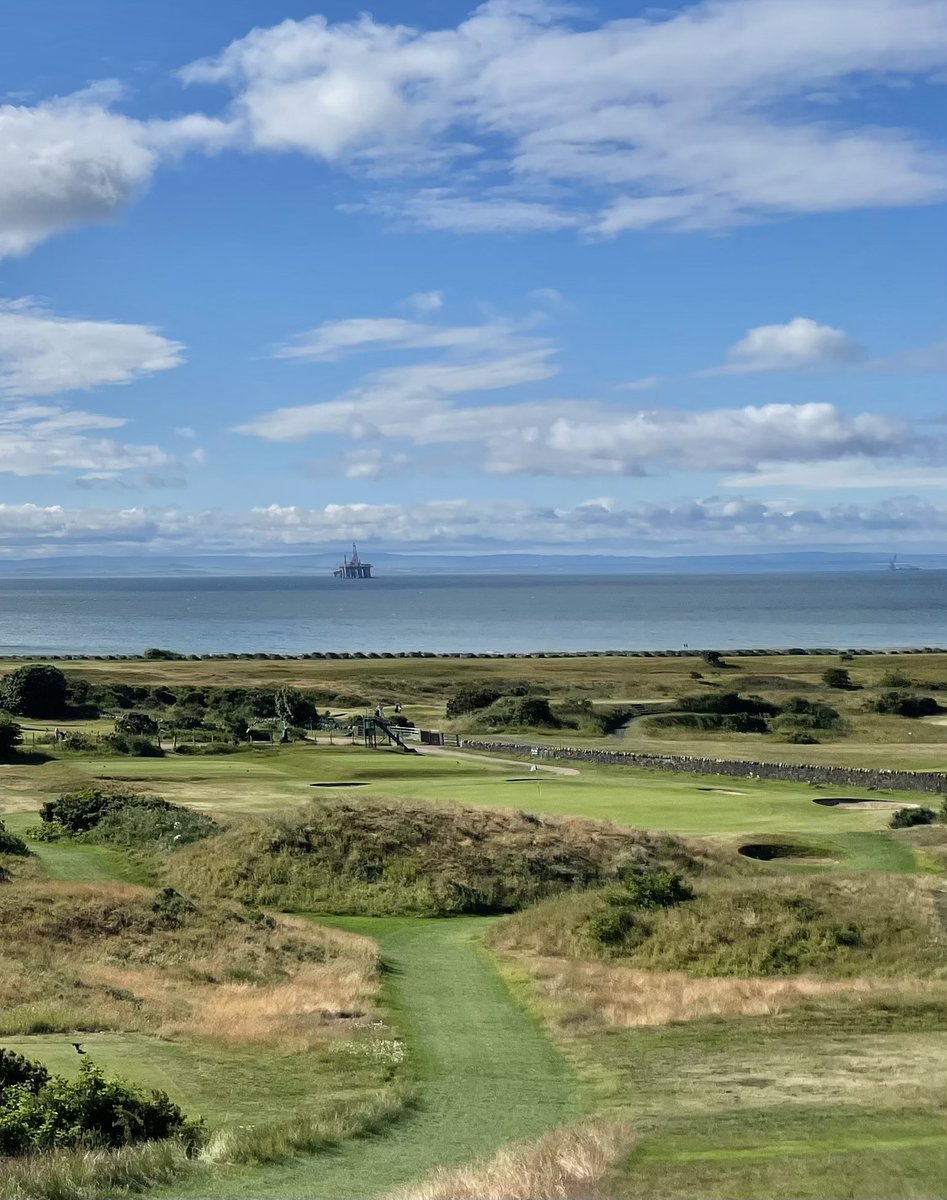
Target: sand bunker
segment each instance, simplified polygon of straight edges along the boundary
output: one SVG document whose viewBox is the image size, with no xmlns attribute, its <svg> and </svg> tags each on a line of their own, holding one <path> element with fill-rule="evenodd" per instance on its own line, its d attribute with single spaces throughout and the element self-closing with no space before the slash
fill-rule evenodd
<svg viewBox="0 0 947 1200">
<path fill-rule="evenodd" d="M 753 860 L 766 862 L 777 860 L 790 863 L 794 862 L 814 865 L 835 863 L 839 860 L 827 852 L 826 848 L 807 844 L 784 841 L 780 842 L 756 842 L 743 844 L 737 848 L 740 854 Z"/>
<path fill-rule="evenodd" d="M 748 793 L 744 791 L 738 790 L 715 787 L 703 786 L 696 789 L 701 792 L 720 794 L 734 796 L 747 795 Z"/>
<path fill-rule="evenodd" d="M 847 809 L 860 810 L 892 811 L 902 808 L 920 808 L 919 804 L 895 800 L 868 799 L 847 797 L 817 797 L 812 800 L 816 804 L 827 807 L 843 806 Z"/>
<path fill-rule="evenodd" d="M 319 782 L 311 783 L 309 786 L 321 788 L 348 788 L 366 786 L 365 782 L 349 782 Z"/>
</svg>

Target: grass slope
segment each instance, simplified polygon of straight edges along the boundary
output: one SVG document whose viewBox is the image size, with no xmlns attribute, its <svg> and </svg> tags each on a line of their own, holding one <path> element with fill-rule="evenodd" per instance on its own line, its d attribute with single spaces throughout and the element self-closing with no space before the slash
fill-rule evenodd
<svg viewBox="0 0 947 1200">
<path fill-rule="evenodd" d="M 695 866 L 695 858 L 680 840 L 587 820 L 544 818 L 528 813 L 488 809 L 326 798 L 276 820 L 241 824 L 226 833 L 185 847 L 169 858 L 168 878 L 178 887 L 193 893 L 201 889 L 265 907 L 369 915 L 411 915 L 438 916 L 508 912 L 557 892 L 601 884 L 634 866 Z"/>
<path fill-rule="evenodd" d="M 493 1152 L 506 1142 L 533 1137 L 580 1114 L 581 1105 L 576 1081 L 565 1060 L 538 1025 L 516 1002 L 479 942 L 489 922 L 481 918 L 437 920 L 350 918 L 332 923 L 379 939 L 387 972 L 387 997 L 407 1043 L 409 1064 L 418 1084 L 418 1108 L 382 1137 L 351 1142 L 336 1152 L 281 1167 L 222 1176 L 193 1192 L 203 1197 L 298 1197 L 317 1198 L 379 1196 L 412 1183 L 437 1167 L 450 1167 Z"/>
</svg>

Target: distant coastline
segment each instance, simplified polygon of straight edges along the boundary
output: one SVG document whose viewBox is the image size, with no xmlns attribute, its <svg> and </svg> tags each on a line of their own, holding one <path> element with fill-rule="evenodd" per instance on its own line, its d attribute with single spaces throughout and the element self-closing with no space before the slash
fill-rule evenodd
<svg viewBox="0 0 947 1200">
<path fill-rule="evenodd" d="M 661 574 L 688 575 L 811 573 L 887 571 L 894 574 L 947 569 L 947 554 L 911 553 L 909 563 L 888 552 L 838 550 L 708 555 L 581 555 L 528 553 L 461 554 L 372 552 L 372 563 L 388 577 L 436 575 L 506 577 L 570 576 L 589 572 L 604 576 Z M 218 578 L 260 578 L 323 576 L 339 568 L 338 554 L 330 553 L 284 555 L 184 554 L 170 556 L 109 554 L 0 559 L 0 581 L 5 579 Z"/>
</svg>

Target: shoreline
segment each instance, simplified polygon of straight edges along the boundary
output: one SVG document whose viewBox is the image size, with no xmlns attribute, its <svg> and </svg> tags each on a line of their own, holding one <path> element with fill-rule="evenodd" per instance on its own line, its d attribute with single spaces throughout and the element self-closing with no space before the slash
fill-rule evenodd
<svg viewBox="0 0 947 1200">
<path fill-rule="evenodd" d="M 492 660 L 622 658 L 657 658 L 700 659 L 703 654 L 716 650 L 725 658 L 835 656 L 898 656 L 947 654 L 947 646 L 916 646 L 880 647 L 828 647 L 822 646 L 718 648 L 588 650 L 476 651 L 317 651 L 293 653 L 264 651 L 206 652 L 163 651 L 157 654 L 139 653 L 53 653 L 43 652 L 7 654 L 0 647 L 0 663 L 59 662 L 138 662 L 153 663 L 215 661 L 281 661 L 430 659 L 435 660 Z"/>
</svg>

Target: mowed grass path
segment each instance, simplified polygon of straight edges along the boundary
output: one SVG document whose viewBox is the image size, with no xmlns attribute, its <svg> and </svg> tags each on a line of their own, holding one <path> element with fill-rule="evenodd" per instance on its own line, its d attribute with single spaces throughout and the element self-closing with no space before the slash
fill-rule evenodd
<svg viewBox="0 0 947 1200">
<path fill-rule="evenodd" d="M 287 1166 L 222 1174 L 197 1186 L 192 1194 L 208 1197 L 270 1197 L 345 1198 L 376 1197 L 409 1184 L 438 1166 L 458 1164 L 493 1152 L 506 1142 L 535 1136 L 580 1114 L 579 1088 L 565 1059 L 534 1020 L 517 1003 L 479 942 L 489 921 L 479 918 L 445 920 L 349 918 L 326 921 L 379 939 L 387 971 L 387 996 L 394 1020 L 406 1039 L 410 1069 L 418 1085 L 418 1107 L 381 1136 L 351 1142 L 335 1152 L 295 1161 Z"/>
</svg>

